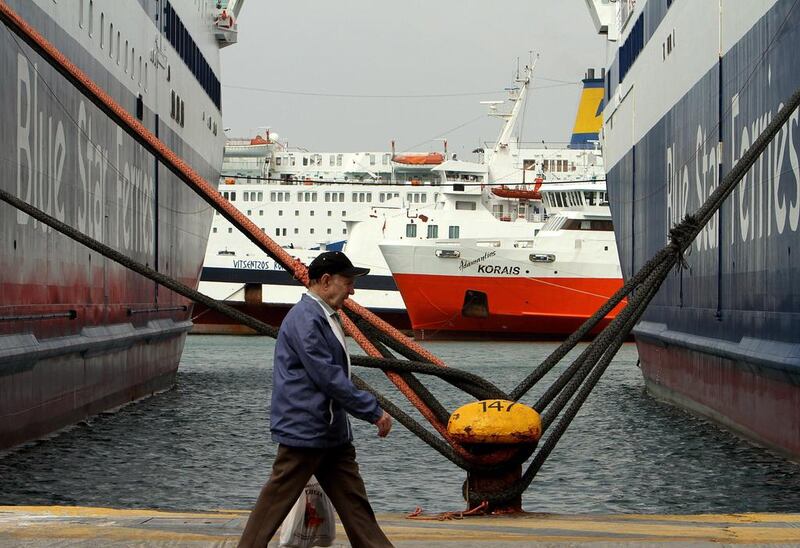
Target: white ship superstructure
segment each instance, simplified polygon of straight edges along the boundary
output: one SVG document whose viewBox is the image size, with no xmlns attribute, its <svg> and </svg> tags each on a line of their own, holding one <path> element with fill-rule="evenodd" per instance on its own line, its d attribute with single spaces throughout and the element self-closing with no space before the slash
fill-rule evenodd
<svg viewBox="0 0 800 548">
<path fill-rule="evenodd" d="M 597 140 L 570 145 L 543 143 L 528 148 L 512 136 L 517 120 L 520 116 L 531 80 L 532 68 L 528 68 L 509 95 L 510 109 L 501 112 L 493 102 L 490 113 L 504 120 L 498 140 L 479 152 L 473 163 L 434 153 L 397 154 L 382 152 L 350 153 L 318 153 L 286 150 L 270 139 L 235 142 L 233 147 L 272 147 L 259 162 L 233 160 L 234 148 L 226 148 L 226 164 L 239 163 L 241 171 L 229 172 L 223 167 L 224 180 L 219 190 L 276 241 L 307 264 L 321 249 L 344 249 L 354 262 L 372 269 L 369 275 L 359 280 L 357 302 L 385 315 L 392 315 L 404 327 L 408 326 L 404 304 L 377 245 L 384 240 L 477 237 L 487 233 L 529 237 L 545 220 L 538 188 L 545 184 L 575 180 L 591 181 L 603 178 L 602 158 Z M 251 307 L 261 304 L 286 307 L 296 302 L 303 290 L 288 274 L 218 216 L 213 226 L 200 289 L 218 299 Z M 227 324 L 225 319 L 205 314 L 195 319 L 198 324 Z M 505 198 L 498 188 L 530 193 L 524 198 Z M 219 330 L 198 326 L 196 331 Z"/>
</svg>

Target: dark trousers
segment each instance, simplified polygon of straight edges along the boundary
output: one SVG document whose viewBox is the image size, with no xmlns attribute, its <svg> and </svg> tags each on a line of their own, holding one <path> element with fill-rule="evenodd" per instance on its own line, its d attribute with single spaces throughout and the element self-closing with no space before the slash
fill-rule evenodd
<svg viewBox="0 0 800 548">
<path fill-rule="evenodd" d="M 249 517 L 239 544 L 240 548 L 265 548 L 300 495 L 311 476 L 315 475 L 320 485 L 330 499 L 340 518 L 350 542 L 354 548 L 369 547 L 391 547 L 392 545 L 380 528 L 368 499 L 355 457 L 355 448 L 350 443 L 334 448 L 299 448 L 280 445 L 274 463 L 271 477 L 263 488 Z"/>
</svg>

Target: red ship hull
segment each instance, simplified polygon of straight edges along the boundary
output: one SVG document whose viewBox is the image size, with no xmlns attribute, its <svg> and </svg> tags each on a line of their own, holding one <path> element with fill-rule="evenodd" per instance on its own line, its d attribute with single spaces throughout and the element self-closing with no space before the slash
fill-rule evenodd
<svg viewBox="0 0 800 548">
<path fill-rule="evenodd" d="M 621 280 L 597 278 L 546 278 L 447 276 L 397 273 L 394 278 L 403 296 L 415 335 L 422 339 L 453 338 L 518 338 L 523 339 L 556 338 L 570 335 L 605 302 L 621 285 Z M 486 317 L 475 317 L 475 311 L 465 313 L 465 297 L 467 291 L 484 293 L 486 297 Z M 622 304 L 610 312 L 591 333 L 595 334 L 612 321 Z M 478 310 L 480 316 L 484 310 Z"/>
</svg>

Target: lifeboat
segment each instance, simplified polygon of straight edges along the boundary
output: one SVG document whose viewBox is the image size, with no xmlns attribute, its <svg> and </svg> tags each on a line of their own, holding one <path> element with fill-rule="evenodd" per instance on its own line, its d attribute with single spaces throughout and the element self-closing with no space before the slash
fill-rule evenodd
<svg viewBox="0 0 800 548">
<path fill-rule="evenodd" d="M 444 155 L 441 153 L 431 152 L 433 153 L 417 153 L 396 155 L 392 157 L 392 162 L 409 165 L 436 165 L 441 164 L 444 160 Z"/>
<path fill-rule="evenodd" d="M 270 144 L 270 141 L 269 141 L 265 139 L 260 135 L 256 135 L 256 137 L 255 137 L 250 140 L 250 144 L 253 145 L 259 145 Z"/>
<path fill-rule="evenodd" d="M 534 200 L 541 200 L 542 196 L 540 190 L 543 182 L 543 178 L 536 178 L 533 189 L 515 189 L 509 188 L 504 185 L 496 188 L 492 188 L 491 191 L 496 196 L 503 198 Z"/>
</svg>

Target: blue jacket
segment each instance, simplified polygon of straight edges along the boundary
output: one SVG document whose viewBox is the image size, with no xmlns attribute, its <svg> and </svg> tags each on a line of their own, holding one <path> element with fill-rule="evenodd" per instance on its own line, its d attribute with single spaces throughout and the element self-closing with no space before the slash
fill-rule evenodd
<svg viewBox="0 0 800 548">
<path fill-rule="evenodd" d="M 382 411 L 373 395 L 356 388 L 348 376 L 348 364 L 345 350 L 334 333 L 320 304 L 308 295 L 303 295 L 300 301 L 289 311 L 280 328 L 275 349 L 273 371 L 273 386 L 271 404 L 271 429 L 273 441 L 292 447 L 335 447 L 352 441 L 352 433 L 347 413 L 374 424 L 381 416 Z"/>
</svg>

